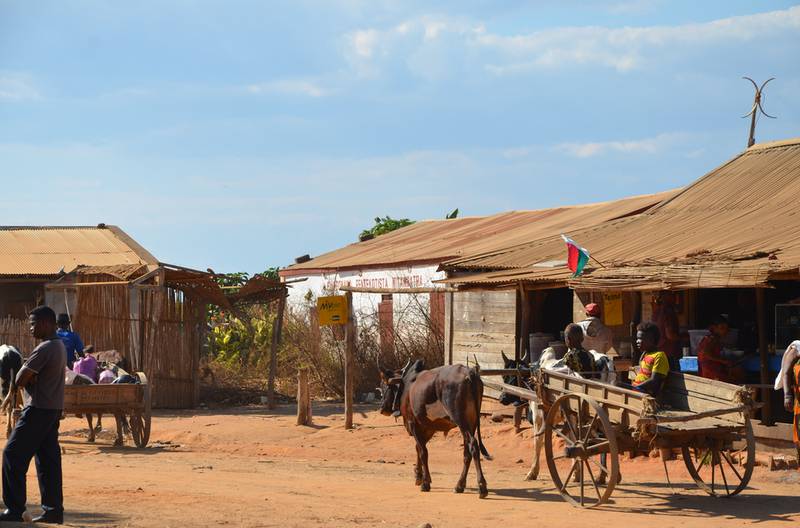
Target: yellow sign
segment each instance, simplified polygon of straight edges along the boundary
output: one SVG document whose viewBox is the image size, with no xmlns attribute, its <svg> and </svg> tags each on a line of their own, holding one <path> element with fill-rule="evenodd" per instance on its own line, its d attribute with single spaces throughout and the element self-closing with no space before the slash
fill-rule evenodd
<svg viewBox="0 0 800 528">
<path fill-rule="evenodd" d="M 603 310 L 603 320 L 605 325 L 610 326 L 619 326 L 623 324 L 623 312 L 622 293 L 603 293 L 603 299 L 604 303 Z"/>
<path fill-rule="evenodd" d="M 347 300 L 345 296 L 327 296 L 317 298 L 317 309 L 319 320 L 319 324 L 323 326 L 332 325 L 343 325 L 347 323 L 348 319 L 348 311 Z"/>
</svg>

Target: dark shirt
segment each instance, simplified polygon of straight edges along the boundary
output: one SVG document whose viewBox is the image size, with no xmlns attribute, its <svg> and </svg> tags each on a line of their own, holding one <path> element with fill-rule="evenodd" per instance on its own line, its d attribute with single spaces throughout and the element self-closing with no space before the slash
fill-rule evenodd
<svg viewBox="0 0 800 528">
<path fill-rule="evenodd" d="M 62 340 L 55 336 L 51 339 L 42 341 L 34 350 L 24 366 L 37 374 L 34 380 L 27 385 L 25 389 L 31 399 L 30 406 L 42 409 L 63 409 L 64 403 L 64 395 L 66 356 L 65 346 Z"/>
<path fill-rule="evenodd" d="M 564 356 L 564 362 L 570 369 L 583 375 L 586 374 L 594 373 L 595 370 L 593 356 L 586 350 L 582 348 L 577 349 L 569 349 Z M 592 376 L 584 376 L 588 378 Z"/>
<path fill-rule="evenodd" d="M 66 349 L 66 362 L 72 365 L 76 359 L 76 352 L 83 353 L 84 345 L 79 335 L 75 332 L 63 329 L 58 329 L 57 332 L 58 337 L 63 341 Z"/>
</svg>

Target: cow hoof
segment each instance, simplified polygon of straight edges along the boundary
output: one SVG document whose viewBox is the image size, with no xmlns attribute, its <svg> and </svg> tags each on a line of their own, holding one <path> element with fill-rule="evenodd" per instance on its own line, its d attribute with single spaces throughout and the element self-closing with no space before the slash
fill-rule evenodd
<svg viewBox="0 0 800 528">
<path fill-rule="evenodd" d="M 429 483 L 423 483 L 420 487 L 421 491 L 424 492 L 429 492 L 431 488 Z"/>
<path fill-rule="evenodd" d="M 457 486 L 454 488 L 454 492 L 459 494 L 464 492 L 465 488 L 466 487 L 461 486 Z"/>
<path fill-rule="evenodd" d="M 480 499 L 484 499 L 487 498 L 488 494 L 488 490 L 486 489 L 481 489 L 479 493 L 479 497 Z"/>
<path fill-rule="evenodd" d="M 420 478 L 419 478 L 415 480 L 415 485 L 417 486 L 421 486 L 423 484 L 423 480 Z"/>
<path fill-rule="evenodd" d="M 538 476 L 538 473 L 529 472 L 525 477 L 525 480 L 528 481 L 533 481 L 537 480 Z"/>
<path fill-rule="evenodd" d="M 88 443 L 94 443 L 95 441 L 95 437 L 89 437 L 87 440 Z"/>
</svg>

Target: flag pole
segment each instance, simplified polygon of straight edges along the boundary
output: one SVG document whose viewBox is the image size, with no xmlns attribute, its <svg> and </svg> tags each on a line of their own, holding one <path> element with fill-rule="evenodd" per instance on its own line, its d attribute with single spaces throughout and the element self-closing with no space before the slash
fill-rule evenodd
<svg viewBox="0 0 800 528">
<path fill-rule="evenodd" d="M 598 260 L 593 256 L 592 257 L 591 252 L 589 255 L 590 259 L 591 259 L 597 263 L 601 268 L 606 269 L 606 266 L 605 266 Z"/>
</svg>

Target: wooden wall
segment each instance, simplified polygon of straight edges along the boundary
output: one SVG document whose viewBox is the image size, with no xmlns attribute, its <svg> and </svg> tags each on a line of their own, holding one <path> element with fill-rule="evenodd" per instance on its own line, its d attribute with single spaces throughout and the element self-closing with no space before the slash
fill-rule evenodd
<svg viewBox="0 0 800 528">
<path fill-rule="evenodd" d="M 458 364 L 474 363 L 475 358 L 483 368 L 503 368 L 501 354 L 503 350 L 508 357 L 513 357 L 516 345 L 516 322 L 517 292 L 513 290 L 507 291 L 479 291 L 457 292 L 447 296 L 445 309 L 446 319 L 446 330 L 445 363 Z"/>
</svg>

